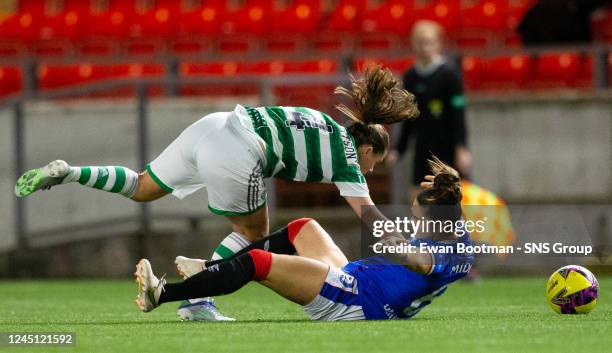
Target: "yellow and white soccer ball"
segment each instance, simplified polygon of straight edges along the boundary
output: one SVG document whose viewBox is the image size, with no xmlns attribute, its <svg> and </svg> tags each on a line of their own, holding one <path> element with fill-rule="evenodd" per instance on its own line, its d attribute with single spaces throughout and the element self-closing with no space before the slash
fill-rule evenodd
<svg viewBox="0 0 612 353">
<path fill-rule="evenodd" d="M 597 303 L 599 285 L 594 275 L 584 267 L 575 265 L 568 265 L 559 269 L 552 274 L 547 283 L 546 292 L 548 303 L 555 312 L 562 314 L 586 314 L 593 310 Z"/>
</svg>

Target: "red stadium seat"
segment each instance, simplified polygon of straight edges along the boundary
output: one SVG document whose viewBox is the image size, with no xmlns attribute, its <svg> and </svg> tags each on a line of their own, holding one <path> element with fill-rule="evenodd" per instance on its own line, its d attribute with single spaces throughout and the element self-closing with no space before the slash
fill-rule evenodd
<svg viewBox="0 0 612 353">
<path fill-rule="evenodd" d="M 142 64 L 138 63 L 107 65 L 93 64 L 82 63 L 84 64 L 58 65 L 48 65 L 44 64 L 39 66 L 38 75 L 39 89 L 44 90 L 73 86 L 99 80 L 107 80 L 120 78 L 155 77 L 163 76 L 165 70 L 162 64 Z M 133 95 L 135 91 L 132 87 L 114 89 L 99 93 L 94 94 L 94 96 L 126 96 Z M 159 94 L 162 90 L 158 87 L 154 87 L 149 90 L 149 94 Z"/>
<path fill-rule="evenodd" d="M 222 53 L 229 54 L 241 54 L 255 50 L 258 44 L 259 35 L 268 29 L 272 13 L 271 2 L 260 0 L 252 0 L 246 2 L 244 5 L 236 9 L 230 7 L 226 1 L 214 1 L 209 4 L 207 2 L 202 13 L 202 18 L 209 23 L 211 27 L 206 30 L 214 30 L 213 26 L 218 26 L 216 32 L 210 31 L 209 33 L 217 44 L 217 50 Z"/>
<path fill-rule="evenodd" d="M 177 12 L 172 10 L 169 6 L 160 5 L 159 4 L 143 12 L 137 12 L 132 16 L 132 20 L 129 26 L 129 36 L 133 38 L 160 38 L 165 39 L 171 37 L 175 32 L 174 24 L 176 23 L 176 18 Z"/>
<path fill-rule="evenodd" d="M 281 85 L 274 87 L 274 94 L 277 104 L 283 105 L 306 106 L 325 110 L 329 110 L 333 108 L 335 100 L 333 94 L 334 85 L 326 84 L 290 85 Z M 331 74 L 338 71 L 338 65 L 336 60 L 321 59 L 319 60 L 288 61 L 284 63 L 283 73 L 288 74 Z"/>
<path fill-rule="evenodd" d="M 510 0 L 509 2 L 508 13 L 506 17 L 506 27 L 504 41 L 504 45 L 512 47 L 521 46 L 521 39 L 517 32 L 518 25 L 519 25 L 526 12 L 534 5 L 537 0 Z"/>
<path fill-rule="evenodd" d="M 320 74 L 331 74 L 338 71 L 338 64 L 336 60 L 324 59 L 319 59 L 315 60 L 287 61 L 284 62 L 284 66 L 283 73 L 289 73 L 293 74 L 297 73 Z"/>
<path fill-rule="evenodd" d="M 462 63 L 463 75 L 464 84 L 467 90 L 477 90 L 481 88 L 482 82 L 484 80 L 483 76 L 485 71 L 485 64 L 483 59 L 478 57 L 472 56 L 467 56 L 462 59 Z"/>
<path fill-rule="evenodd" d="M 216 42 L 216 50 L 223 54 L 245 54 L 250 51 L 254 51 L 258 48 L 261 43 L 259 39 L 260 37 L 256 35 L 245 33 L 240 34 L 217 35 L 213 38 Z"/>
<path fill-rule="evenodd" d="M 362 33 L 356 36 L 356 43 L 359 48 L 366 50 L 388 50 L 394 47 L 398 47 L 402 37 L 406 36 L 411 27 L 413 3 L 412 1 L 391 0 L 378 7 L 370 9 L 366 8 L 363 12 L 361 19 L 361 28 Z"/>
<path fill-rule="evenodd" d="M 577 79 L 573 82 L 572 87 L 583 88 L 592 88 L 594 83 L 594 63 L 592 55 L 584 55 L 581 61 L 579 73 Z"/>
<path fill-rule="evenodd" d="M 80 0 L 65 0 L 63 9 L 55 13 L 46 13 L 40 19 L 40 24 L 38 39 L 42 40 L 57 39 L 64 39 L 79 40 L 83 38 L 83 30 L 87 23 L 87 17 L 90 11 L 89 2 Z"/>
<path fill-rule="evenodd" d="M 176 36 L 172 42 L 171 47 L 174 52 L 178 54 L 200 53 L 211 48 L 211 40 L 207 37 L 218 35 L 221 31 L 221 24 L 225 18 L 227 2 L 226 0 L 210 0 L 203 3 L 199 6 L 179 12 L 177 16 Z"/>
<path fill-rule="evenodd" d="M 36 16 L 43 16 L 45 12 L 45 1 L 37 0 L 18 0 L 18 12 L 23 13 L 28 12 Z"/>
<path fill-rule="evenodd" d="M 32 42 L 38 38 L 39 23 L 45 14 L 45 2 L 38 0 L 22 0 L 18 2 L 18 11 L 7 18 L 0 24 L 0 38 L 5 39 L 16 40 L 24 42 Z"/>
<path fill-rule="evenodd" d="M 226 61 L 222 62 L 194 63 L 181 63 L 179 69 L 179 75 L 183 77 L 196 76 L 207 77 L 217 77 L 221 76 L 230 77 L 235 76 L 239 73 L 243 74 L 249 71 L 248 66 L 244 63 L 233 61 Z M 259 93 L 259 85 L 248 82 L 244 82 L 240 84 L 232 83 L 221 85 L 216 83 L 211 85 L 209 84 L 183 84 L 180 88 L 180 94 L 190 96 L 216 96 L 239 95 L 254 95 Z"/>
<path fill-rule="evenodd" d="M 0 25 L 0 38 L 7 40 L 13 40 L 28 43 L 32 42 L 37 39 L 39 31 L 38 30 L 38 24 L 40 20 L 40 15 L 25 11 L 23 12 L 18 12 L 4 20 Z"/>
<path fill-rule="evenodd" d="M 336 103 L 337 103 L 333 93 L 335 85 L 302 85 L 298 86 L 276 86 L 274 89 L 275 104 L 293 106 L 305 106 L 323 111 L 333 111 Z"/>
<path fill-rule="evenodd" d="M 341 0 L 330 15 L 330 19 L 325 28 L 331 31 L 351 32 L 359 29 L 363 14 L 367 4 L 367 0 Z"/>
<path fill-rule="evenodd" d="M 460 4 L 460 0 L 433 0 L 424 6 L 415 6 L 414 11 L 414 20 L 430 20 L 438 23 L 449 33 L 456 29 L 458 25 Z"/>
<path fill-rule="evenodd" d="M 128 36 L 128 31 L 134 12 L 134 0 L 123 1 L 119 0 L 110 0 L 108 9 L 100 12 L 91 11 L 88 20 L 88 24 L 85 29 L 86 37 L 120 39 Z"/>
<path fill-rule="evenodd" d="M 466 87 L 471 90 L 505 91 L 506 90 L 522 88 L 530 73 L 531 67 L 531 62 L 529 56 L 525 55 L 515 55 L 513 56 L 502 56 L 490 58 L 481 58 L 470 56 L 464 58 L 462 62 Z"/>
<path fill-rule="evenodd" d="M 274 54 L 278 53 L 283 54 L 290 55 L 300 50 L 301 49 L 305 49 L 307 40 L 306 35 L 297 33 L 292 34 L 288 33 L 278 33 L 273 35 L 272 35 L 261 38 L 263 49 L 269 53 Z"/>
<path fill-rule="evenodd" d="M 127 52 L 131 54 L 141 55 L 146 54 L 155 54 L 165 48 L 164 44 L 166 40 L 174 36 L 175 32 L 176 17 L 180 7 L 178 6 L 179 2 L 171 2 L 158 0 L 150 8 L 139 8 L 136 6 L 130 6 L 125 10 L 127 21 L 127 35 L 133 40 L 128 40 L 125 44 Z"/>
<path fill-rule="evenodd" d="M 467 7 L 462 7 L 460 11 L 459 30 L 451 34 L 456 43 L 459 47 L 477 47 L 481 48 L 493 45 L 498 41 L 505 32 L 506 26 L 506 18 L 508 10 L 508 0 L 480 0 Z"/>
<path fill-rule="evenodd" d="M 10 67 L 6 66 L 4 67 L 0 67 L 0 97 L 18 93 L 22 90 L 23 86 L 21 71 L 18 67 Z"/>
<path fill-rule="evenodd" d="M 122 43 L 128 36 L 128 31 L 134 11 L 134 1 L 109 0 L 109 5 L 107 9 L 96 10 L 92 9 L 86 18 L 87 24 L 83 29 L 85 39 L 75 43 L 78 48 L 80 53 L 84 55 L 110 55 L 118 53 Z"/>
<path fill-rule="evenodd" d="M 205 2 L 202 6 L 180 13 L 178 17 L 178 25 L 177 30 L 179 36 L 186 36 L 208 34 L 219 33 L 221 24 L 226 10 L 226 0 L 211 0 Z"/>
<path fill-rule="evenodd" d="M 35 40 L 32 44 L 31 51 L 40 56 L 52 55 L 57 56 L 69 53 L 71 46 L 69 41 L 77 41 L 82 39 L 82 27 L 84 24 L 84 20 L 81 16 L 85 11 L 78 12 L 74 9 L 66 9 L 59 12 L 45 15 L 37 21 L 37 32 Z"/>
<path fill-rule="evenodd" d="M 544 88 L 567 87 L 574 86 L 580 75 L 580 71 L 582 68 L 581 58 L 580 54 L 571 52 L 563 53 L 542 53 L 535 60 L 533 70 L 533 74 L 528 81 L 528 86 L 532 88 Z"/>
<path fill-rule="evenodd" d="M 470 6 L 461 8 L 460 13 L 460 26 L 464 29 L 484 29 L 488 30 L 501 31 L 506 29 L 506 21 L 508 14 L 508 0 L 479 0 Z"/>
<path fill-rule="evenodd" d="M 506 18 L 506 29 L 511 31 L 515 31 L 522 20 L 525 14 L 538 0 L 509 0 L 508 12 Z"/>
<path fill-rule="evenodd" d="M 197 63 L 182 62 L 179 69 L 180 75 L 184 77 L 194 76 L 207 77 L 233 77 L 239 75 L 257 76 L 261 75 L 266 77 L 285 74 L 330 74 L 338 71 L 338 64 L 335 60 L 321 59 L 319 60 L 301 60 L 289 61 L 281 60 L 246 62 L 232 61 Z M 217 85 L 213 86 L 200 84 L 184 84 L 181 89 L 182 94 L 189 95 L 251 95 L 259 93 L 259 85 L 251 82 L 247 82 L 239 84 L 234 83 L 221 86 Z M 307 86 L 279 85 L 274 88 L 275 96 L 291 97 L 297 99 L 316 99 L 322 92 L 331 92 L 329 85 L 313 85 Z"/>
<path fill-rule="evenodd" d="M 371 9 L 366 8 L 363 14 L 361 30 L 368 33 L 375 32 L 389 32 L 397 34 L 404 35 L 410 30 L 410 26 L 414 9 L 414 0 L 389 0 L 379 7 Z"/>
<path fill-rule="evenodd" d="M 232 61 L 197 63 L 182 63 L 179 69 L 181 76 L 233 76 L 242 74 L 251 75 L 271 75 L 290 74 L 307 73 L 314 74 L 318 73 L 327 74 L 337 71 L 337 62 L 333 60 L 323 59 L 318 60 L 303 60 L 289 61 L 283 60 L 261 61 L 250 62 Z"/>
<path fill-rule="evenodd" d="M 262 33 L 269 29 L 272 18 L 272 2 L 260 0 L 250 0 L 243 6 L 237 9 L 233 10 L 226 8 L 224 18 L 221 26 L 221 30 L 223 34 L 242 33 Z"/>
<path fill-rule="evenodd" d="M 274 12 L 272 18 L 272 25 L 270 29 L 274 32 L 295 33 L 311 33 L 316 29 L 320 20 L 321 0 L 295 0 L 287 8 Z"/>
</svg>

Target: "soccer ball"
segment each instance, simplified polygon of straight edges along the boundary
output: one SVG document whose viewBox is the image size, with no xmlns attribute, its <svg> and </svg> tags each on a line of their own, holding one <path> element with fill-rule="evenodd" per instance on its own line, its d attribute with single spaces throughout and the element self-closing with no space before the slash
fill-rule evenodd
<svg viewBox="0 0 612 353">
<path fill-rule="evenodd" d="M 552 274 L 548 281 L 546 291 L 547 299 L 549 304 L 554 311 L 561 314 L 586 314 L 593 310 L 597 302 L 599 285 L 595 277 L 590 271 L 583 267 L 575 265 L 568 265 L 557 270 Z"/>
</svg>

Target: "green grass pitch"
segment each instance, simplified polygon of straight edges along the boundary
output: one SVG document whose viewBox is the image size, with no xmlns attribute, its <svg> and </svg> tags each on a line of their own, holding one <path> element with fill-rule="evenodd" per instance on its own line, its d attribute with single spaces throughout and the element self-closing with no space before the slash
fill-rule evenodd
<svg viewBox="0 0 612 353">
<path fill-rule="evenodd" d="M 235 294 L 217 299 L 224 313 L 234 316 L 240 321 L 232 323 L 212 323 L 178 322 L 175 312 L 177 305 L 167 304 L 146 315 L 138 311 L 132 302 L 136 291 L 136 283 L 124 281 L 3 281 L 0 285 L 0 332 L 31 331 L 62 332 L 76 332 L 76 347 L 42 347 L 0 348 L 0 351 L 21 352 L 75 351 L 84 352 L 373 352 L 607 352 L 612 346 L 612 278 L 600 278 L 600 301 L 593 313 L 584 316 L 556 315 L 546 304 L 544 294 L 545 278 L 487 278 L 479 284 L 459 283 L 450 286 L 449 291 L 411 320 L 367 322 L 309 322 L 299 307 L 256 284 L 250 285 Z"/>
</svg>

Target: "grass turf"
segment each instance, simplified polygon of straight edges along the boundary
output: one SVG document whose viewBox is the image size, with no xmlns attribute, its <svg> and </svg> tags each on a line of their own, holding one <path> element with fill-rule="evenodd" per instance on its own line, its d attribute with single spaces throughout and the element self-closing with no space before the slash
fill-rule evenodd
<svg viewBox="0 0 612 353">
<path fill-rule="evenodd" d="M 258 285 L 252 284 L 233 295 L 216 299 L 223 312 L 240 320 L 233 323 L 202 323 L 177 321 L 174 304 L 167 304 L 148 314 L 140 313 L 132 303 L 137 285 L 126 281 L 50 281 L 0 282 L 0 332 L 31 331 L 60 332 L 76 332 L 76 346 L 67 348 L 33 347 L 13 348 L 9 351 L 150 352 L 335 352 L 503 352 L 608 351 L 612 345 L 612 278 L 601 278 L 599 306 L 589 315 L 557 315 L 546 305 L 544 294 L 545 278 L 488 278 L 479 284 L 459 283 L 450 286 L 448 291 L 411 320 L 366 322 L 309 322 L 300 308 Z"/>
</svg>

